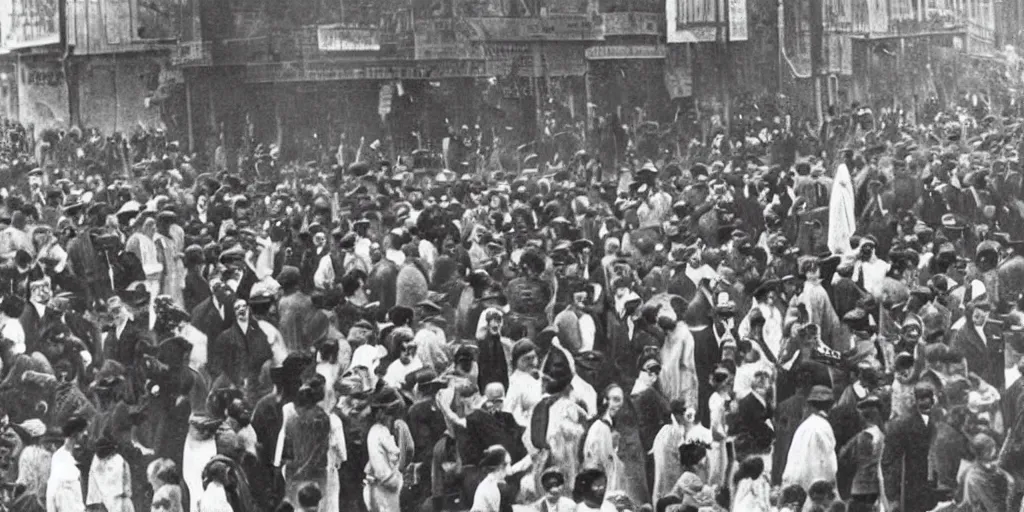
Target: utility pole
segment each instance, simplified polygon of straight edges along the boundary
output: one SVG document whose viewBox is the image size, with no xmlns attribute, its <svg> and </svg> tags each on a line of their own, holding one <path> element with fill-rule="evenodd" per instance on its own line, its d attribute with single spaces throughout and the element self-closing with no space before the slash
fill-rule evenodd
<svg viewBox="0 0 1024 512">
<path fill-rule="evenodd" d="M 823 4 L 822 0 L 805 0 L 809 2 L 810 9 L 811 37 L 811 59 L 812 75 L 814 82 L 814 99 L 819 128 L 824 124 L 824 114 L 822 100 L 823 52 L 824 27 L 823 24 Z"/>
</svg>

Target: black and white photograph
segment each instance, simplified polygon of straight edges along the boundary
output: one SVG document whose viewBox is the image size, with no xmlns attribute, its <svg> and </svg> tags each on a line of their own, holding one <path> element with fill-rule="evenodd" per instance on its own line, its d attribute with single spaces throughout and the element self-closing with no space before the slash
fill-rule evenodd
<svg viewBox="0 0 1024 512">
<path fill-rule="evenodd" d="M 1024 0 L 0 0 L 0 512 L 1024 512 Z"/>
</svg>

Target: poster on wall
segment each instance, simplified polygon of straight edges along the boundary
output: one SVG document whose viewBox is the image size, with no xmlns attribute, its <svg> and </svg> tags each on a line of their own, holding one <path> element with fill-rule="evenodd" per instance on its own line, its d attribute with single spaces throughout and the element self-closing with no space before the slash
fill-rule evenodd
<svg viewBox="0 0 1024 512">
<path fill-rule="evenodd" d="M 667 39 L 669 43 L 688 43 L 711 42 L 723 40 L 725 31 L 726 0 L 666 0 Z"/>
<path fill-rule="evenodd" d="M 18 78 L 19 114 L 20 121 L 27 125 L 34 125 L 37 133 L 45 129 L 59 127 L 66 127 L 70 118 L 66 80 L 61 65 L 53 61 L 42 63 L 22 64 L 19 68 Z"/>
<path fill-rule="evenodd" d="M 729 41 L 744 41 L 748 40 L 748 27 L 747 0 L 729 0 Z"/>
<path fill-rule="evenodd" d="M 669 45 L 667 50 L 664 71 L 665 86 L 670 98 L 675 99 L 693 96 L 692 54 L 688 45 Z"/>
<path fill-rule="evenodd" d="M 4 19 L 0 27 L 1 48 L 13 49 L 52 44 L 60 42 L 59 21 L 59 0 L 5 0 L 0 2 L 0 14 Z"/>
</svg>

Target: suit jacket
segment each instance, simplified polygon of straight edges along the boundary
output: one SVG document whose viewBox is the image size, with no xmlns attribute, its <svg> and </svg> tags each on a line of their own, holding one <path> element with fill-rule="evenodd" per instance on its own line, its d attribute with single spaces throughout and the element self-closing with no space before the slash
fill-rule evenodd
<svg viewBox="0 0 1024 512">
<path fill-rule="evenodd" d="M 191 323 L 200 331 L 207 336 L 207 340 L 213 341 L 226 329 L 230 327 L 234 322 L 234 313 L 232 309 L 229 305 L 222 305 L 224 312 L 224 318 L 221 317 L 214 302 L 215 298 L 211 296 L 199 303 L 191 312 Z"/>
<path fill-rule="evenodd" d="M 60 313 L 48 307 L 44 309 L 43 317 L 41 317 L 32 302 L 26 302 L 19 320 L 25 333 L 25 339 L 26 355 L 40 350 L 40 334 L 49 324 L 60 321 Z"/>
<path fill-rule="evenodd" d="M 258 326 L 256 319 L 251 318 L 245 331 L 236 323 L 220 333 L 211 344 L 208 350 L 209 357 L 208 366 L 211 375 L 215 378 L 221 374 L 225 375 L 237 385 L 241 385 L 247 377 L 254 383 L 259 376 L 263 363 L 272 357 L 270 346 L 265 334 Z"/>
<path fill-rule="evenodd" d="M 775 431 L 767 423 L 773 418 L 773 412 L 770 406 L 763 404 L 754 393 L 750 393 L 739 401 L 737 411 L 733 421 L 733 431 L 736 437 L 735 445 L 738 459 L 750 454 L 763 454 L 769 451 L 775 438 Z"/>
<path fill-rule="evenodd" d="M 934 506 L 934 498 L 929 479 L 929 450 L 935 437 L 937 417 L 932 417 L 926 425 L 920 414 L 915 413 L 904 417 L 897 417 L 890 422 L 887 429 L 886 440 L 881 461 L 886 495 L 891 503 L 898 504 L 902 501 L 906 512 L 926 512 Z"/>
<path fill-rule="evenodd" d="M 184 308 L 189 312 L 193 311 L 197 305 L 211 296 L 211 290 L 209 284 L 197 269 L 190 269 L 186 272 L 184 287 Z"/>
<path fill-rule="evenodd" d="M 951 346 L 964 354 L 970 371 L 978 375 L 991 385 L 1002 390 L 1005 377 L 1004 368 L 1003 341 L 989 332 L 985 332 L 987 340 L 983 341 L 972 323 L 968 320 L 954 333 Z"/>
<path fill-rule="evenodd" d="M 635 405 L 637 414 L 640 439 L 645 453 L 649 452 L 653 447 L 655 438 L 662 427 L 671 422 L 671 412 L 670 401 L 658 387 L 650 387 L 631 397 Z"/>
<path fill-rule="evenodd" d="M 396 304 L 396 287 L 399 270 L 399 267 L 392 261 L 384 258 L 373 267 L 367 279 L 366 286 L 368 293 L 368 298 L 371 302 L 380 301 L 380 310 L 384 311 L 388 311 Z"/>
</svg>

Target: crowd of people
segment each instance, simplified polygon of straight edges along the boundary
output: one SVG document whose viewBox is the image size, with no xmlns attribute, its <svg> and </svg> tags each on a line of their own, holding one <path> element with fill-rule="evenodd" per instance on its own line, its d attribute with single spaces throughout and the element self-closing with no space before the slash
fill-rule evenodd
<svg viewBox="0 0 1024 512">
<path fill-rule="evenodd" d="M 812 152 L 781 118 L 731 139 L 720 125 L 682 159 L 630 142 L 621 170 L 583 151 L 547 162 L 528 154 L 511 169 L 490 158 L 459 175 L 416 153 L 392 159 L 373 143 L 303 165 L 279 163 L 277 149 L 257 145 L 230 167 L 221 148 L 205 164 L 159 136 L 111 137 L 76 129 L 41 134 L 6 121 L 0 148 L 0 471 L 0 507 L 17 512 L 133 512 L 369 511 L 579 512 L 1024 510 L 1024 294 L 1024 206 L 1020 154 L 1024 133 L 1014 117 L 955 108 L 925 124 L 910 123 L 901 111 L 874 115 L 857 105 L 822 129 Z"/>
</svg>

